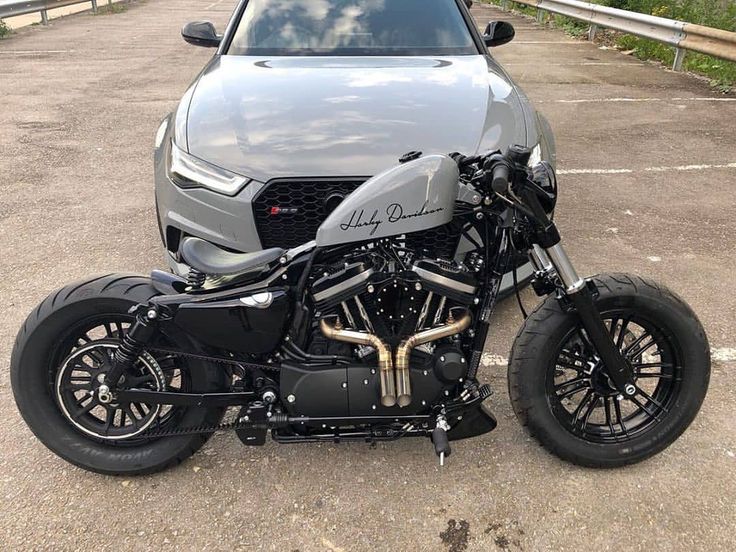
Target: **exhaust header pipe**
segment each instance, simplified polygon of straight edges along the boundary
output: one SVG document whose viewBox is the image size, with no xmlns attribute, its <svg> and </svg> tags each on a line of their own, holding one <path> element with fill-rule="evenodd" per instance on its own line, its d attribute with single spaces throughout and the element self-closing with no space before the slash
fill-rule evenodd
<svg viewBox="0 0 736 552">
<path fill-rule="evenodd" d="M 343 329 L 342 325 L 338 319 L 334 325 L 323 318 L 320 322 L 320 329 L 324 336 L 329 339 L 351 343 L 372 346 L 377 352 L 380 378 L 381 398 L 381 404 L 386 407 L 391 407 L 396 405 L 396 393 L 395 380 L 391 350 L 381 339 L 372 334 Z"/>
<path fill-rule="evenodd" d="M 412 349 L 419 345 L 463 332 L 470 326 L 472 319 L 470 313 L 466 310 L 458 320 L 454 319 L 451 312 L 445 325 L 422 331 L 404 340 L 397 349 L 395 366 L 397 402 L 400 407 L 408 406 L 411 402 L 411 390 L 409 364 Z"/>
</svg>

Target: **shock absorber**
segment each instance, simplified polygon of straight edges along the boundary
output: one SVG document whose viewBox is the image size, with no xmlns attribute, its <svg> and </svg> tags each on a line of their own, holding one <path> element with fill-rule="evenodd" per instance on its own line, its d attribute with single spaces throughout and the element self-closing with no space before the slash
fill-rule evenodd
<svg viewBox="0 0 736 552">
<path fill-rule="evenodd" d="M 193 268 L 191 268 L 188 273 L 187 278 L 187 283 L 191 288 L 196 289 L 201 288 L 204 284 L 206 280 L 206 274 L 203 273 Z"/>
<path fill-rule="evenodd" d="M 110 369 L 105 376 L 104 383 L 98 389 L 98 399 L 104 403 L 110 403 L 114 398 L 114 393 L 123 374 L 131 368 L 155 333 L 159 316 L 158 308 L 152 305 L 147 307 L 140 305 L 137 310 L 136 319 L 124 336 L 119 347 L 115 352 Z"/>
</svg>

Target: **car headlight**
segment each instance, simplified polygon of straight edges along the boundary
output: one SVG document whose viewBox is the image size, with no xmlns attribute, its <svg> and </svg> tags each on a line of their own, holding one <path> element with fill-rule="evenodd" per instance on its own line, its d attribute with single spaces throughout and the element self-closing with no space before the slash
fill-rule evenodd
<svg viewBox="0 0 736 552">
<path fill-rule="evenodd" d="M 528 163 L 528 166 L 532 168 L 539 164 L 542 160 L 542 151 L 541 144 L 537 144 L 532 150 Z"/>
<path fill-rule="evenodd" d="M 182 188 L 204 188 L 230 196 L 237 194 L 251 179 L 231 172 L 195 157 L 181 150 L 172 140 L 169 169 L 169 176 L 174 184 Z"/>
<path fill-rule="evenodd" d="M 549 214 L 553 212 L 557 201 L 557 181 L 555 171 L 551 163 L 547 161 L 542 161 L 532 166 L 533 177 L 534 181 L 544 192 L 546 197 L 539 198 L 545 211 Z"/>
</svg>

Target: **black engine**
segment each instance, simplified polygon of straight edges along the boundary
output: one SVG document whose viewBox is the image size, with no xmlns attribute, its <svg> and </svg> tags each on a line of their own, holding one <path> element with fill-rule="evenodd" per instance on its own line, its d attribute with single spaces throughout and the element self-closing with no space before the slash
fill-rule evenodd
<svg viewBox="0 0 736 552">
<path fill-rule="evenodd" d="M 337 356 L 350 359 L 350 363 L 313 367 L 282 365 L 281 387 L 283 403 L 292 414 L 311 415 L 350 412 L 350 416 L 422 413 L 445 396 L 455 396 L 456 387 L 463 382 L 467 372 L 466 352 L 470 344 L 470 337 L 463 334 L 470 325 L 470 311 L 476 300 L 478 285 L 475 274 L 461 264 L 453 261 L 414 256 L 413 252 L 385 240 L 360 250 L 339 264 L 320 266 L 321 275 L 309 286 L 316 327 L 308 338 L 307 352 L 316 357 Z M 318 321 L 327 321 L 331 335 L 326 336 Z"/>
</svg>

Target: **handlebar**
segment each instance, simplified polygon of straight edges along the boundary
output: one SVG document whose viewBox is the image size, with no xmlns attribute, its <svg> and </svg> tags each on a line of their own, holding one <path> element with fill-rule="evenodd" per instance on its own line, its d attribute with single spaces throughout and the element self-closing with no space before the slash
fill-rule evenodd
<svg viewBox="0 0 736 552">
<path fill-rule="evenodd" d="M 451 154 L 462 174 L 479 192 L 487 196 L 494 194 L 502 197 L 506 206 L 510 204 L 536 226 L 539 231 L 549 238 L 546 242 L 553 244 L 559 242 L 559 235 L 548 213 L 552 211 L 556 197 L 556 182 L 553 170 L 542 162 L 535 167 L 547 168 L 547 188 L 552 188 L 545 191 L 543 179 L 537 182 L 535 170 L 530 165 L 531 149 L 520 146 L 511 146 L 505 154 L 500 151 L 491 152 L 484 155 L 467 156 L 457 153 Z M 489 196 L 484 205 L 495 205 Z"/>
<path fill-rule="evenodd" d="M 508 165 L 502 162 L 501 162 L 492 167 L 491 186 L 494 192 L 501 194 L 505 193 L 508 190 L 509 186 L 510 169 Z"/>
</svg>

